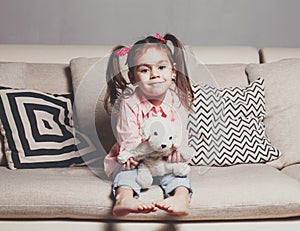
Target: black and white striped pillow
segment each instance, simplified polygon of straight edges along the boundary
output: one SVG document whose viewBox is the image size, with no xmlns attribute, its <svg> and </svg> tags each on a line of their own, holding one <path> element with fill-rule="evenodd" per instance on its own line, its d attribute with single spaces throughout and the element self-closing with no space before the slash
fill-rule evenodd
<svg viewBox="0 0 300 231">
<path fill-rule="evenodd" d="M 65 167 L 74 164 L 83 164 L 82 155 L 91 155 L 95 150 L 95 148 L 89 139 L 83 134 L 76 132 L 76 137 L 73 123 L 72 94 L 53 95 L 34 90 L 20 89 L 11 89 L 0 86 L 0 118 L 2 123 L 1 130 L 5 144 L 5 152 L 8 163 L 10 169 L 21 168 Z"/>
<path fill-rule="evenodd" d="M 263 121 L 265 114 L 264 83 L 264 79 L 258 79 L 245 88 L 237 87 L 220 89 L 206 85 L 202 86 L 194 84 L 193 89 L 195 96 L 195 100 L 193 106 L 193 112 L 189 116 L 188 128 L 189 130 L 189 145 L 195 149 L 196 154 L 191 161 L 191 165 L 227 166 L 244 163 L 263 163 L 277 159 L 281 155 L 280 151 L 272 146 L 265 133 L 265 128 Z"/>
</svg>

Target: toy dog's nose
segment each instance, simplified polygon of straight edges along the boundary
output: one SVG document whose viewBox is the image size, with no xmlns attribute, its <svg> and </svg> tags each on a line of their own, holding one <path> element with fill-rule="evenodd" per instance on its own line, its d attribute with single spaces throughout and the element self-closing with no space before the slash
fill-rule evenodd
<svg viewBox="0 0 300 231">
<path fill-rule="evenodd" d="M 162 149 L 166 148 L 167 145 L 163 144 L 161 146 Z"/>
</svg>

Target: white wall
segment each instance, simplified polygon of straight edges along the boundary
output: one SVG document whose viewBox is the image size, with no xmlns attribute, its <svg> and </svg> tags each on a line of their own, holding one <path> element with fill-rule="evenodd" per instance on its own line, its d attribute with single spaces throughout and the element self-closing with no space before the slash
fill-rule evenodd
<svg viewBox="0 0 300 231">
<path fill-rule="evenodd" d="M 144 0 L 18 0 L 0 0 L 0 43 L 19 43 L 60 44 L 101 44 L 105 45 L 118 44 L 130 44 L 136 40 L 150 34 L 170 32 L 178 36 L 185 44 L 198 45 L 250 45 L 258 47 L 270 46 L 291 47 L 300 47 L 300 13 L 300 0 Z"/>
</svg>

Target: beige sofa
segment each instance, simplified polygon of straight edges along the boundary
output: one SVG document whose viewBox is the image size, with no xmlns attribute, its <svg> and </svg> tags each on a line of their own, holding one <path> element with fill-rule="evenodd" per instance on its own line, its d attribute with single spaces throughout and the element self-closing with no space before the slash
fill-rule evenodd
<svg viewBox="0 0 300 231">
<path fill-rule="evenodd" d="M 192 46 L 188 48 L 205 66 L 219 87 L 246 86 L 257 77 L 263 77 L 266 81 L 265 89 L 267 114 L 265 120 L 267 134 L 273 145 L 280 149 L 284 156 L 269 164 L 244 164 L 227 167 L 209 167 L 204 171 L 198 166 L 193 166 L 190 177 L 194 190 L 189 217 L 174 218 L 161 211 L 149 214 L 134 214 L 118 219 L 111 216 L 112 200 L 110 182 L 102 179 L 89 167 L 42 168 L 10 170 L 7 166 L 2 147 L 0 173 L 0 230 L 125 230 L 141 228 L 148 230 L 190 230 L 194 229 L 209 230 L 241 230 L 246 227 L 250 230 L 277 229 L 300 230 L 300 162 L 299 143 L 300 109 L 297 102 L 300 96 L 300 84 L 299 79 L 300 63 L 298 59 L 293 59 L 277 62 L 282 59 L 291 58 L 300 58 L 300 49 L 274 48 L 264 48 L 259 51 L 253 47 L 242 46 L 210 47 Z M 43 45 L 17 45 L 1 44 L 0 49 L 0 76 L 3 81 L 0 85 L 14 85 L 10 87 L 34 89 L 52 93 L 62 93 L 73 92 L 74 84 L 99 59 L 94 57 L 106 56 L 113 47 L 105 46 L 65 46 Z M 159 186 L 153 186 L 147 191 L 142 193 L 142 199 L 150 201 L 164 198 Z M 107 147 L 113 142 L 106 137 L 106 131 L 102 120 L 97 124 L 100 135 L 102 131 Z M 18 82 L 18 78 L 26 79 L 23 83 Z"/>
</svg>

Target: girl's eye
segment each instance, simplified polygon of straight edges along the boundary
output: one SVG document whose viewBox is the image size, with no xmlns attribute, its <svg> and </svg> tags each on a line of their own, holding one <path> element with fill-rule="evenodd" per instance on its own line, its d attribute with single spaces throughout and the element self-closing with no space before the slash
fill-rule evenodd
<svg viewBox="0 0 300 231">
<path fill-rule="evenodd" d="M 143 73 L 146 73 L 150 70 L 146 69 L 141 69 L 142 74 Z"/>
<path fill-rule="evenodd" d="M 159 66 L 159 70 L 164 70 L 166 67 L 167 66 Z"/>
</svg>

